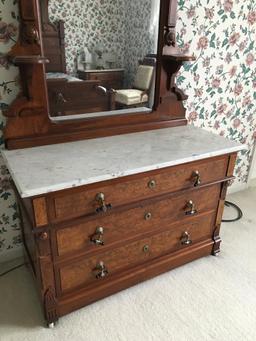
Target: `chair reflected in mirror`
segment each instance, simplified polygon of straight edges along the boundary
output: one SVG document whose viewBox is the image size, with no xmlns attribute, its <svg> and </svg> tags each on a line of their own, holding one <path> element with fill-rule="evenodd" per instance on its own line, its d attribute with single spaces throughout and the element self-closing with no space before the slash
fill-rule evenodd
<svg viewBox="0 0 256 341">
<path fill-rule="evenodd" d="M 128 89 L 115 89 L 115 103 L 117 109 L 125 108 L 142 107 L 149 107 L 151 101 L 153 97 L 153 87 L 155 75 L 155 70 L 156 58 L 145 58 L 140 64 L 137 70 L 134 82 L 132 88 Z"/>
</svg>

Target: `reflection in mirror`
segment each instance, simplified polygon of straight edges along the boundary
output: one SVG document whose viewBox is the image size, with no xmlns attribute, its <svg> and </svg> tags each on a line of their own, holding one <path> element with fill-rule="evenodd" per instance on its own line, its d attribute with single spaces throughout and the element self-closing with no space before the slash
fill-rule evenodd
<svg viewBox="0 0 256 341">
<path fill-rule="evenodd" d="M 156 55 L 157 50 L 160 0 L 117 0 L 113 1 L 101 0 L 76 0 L 71 2 L 67 0 L 58 1 L 54 0 L 42 0 L 41 5 L 44 53 L 49 60 L 46 66 L 46 77 L 47 81 L 50 115 L 54 117 L 85 114 L 89 117 L 104 115 L 143 111 L 150 112 L 154 101 L 154 91 L 155 69 L 156 59 L 151 55 Z"/>
</svg>

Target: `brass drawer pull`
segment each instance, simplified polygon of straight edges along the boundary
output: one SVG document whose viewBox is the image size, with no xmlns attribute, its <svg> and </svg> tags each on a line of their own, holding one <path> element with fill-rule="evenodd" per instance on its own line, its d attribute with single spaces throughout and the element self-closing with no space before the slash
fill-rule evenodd
<svg viewBox="0 0 256 341">
<path fill-rule="evenodd" d="M 152 180 L 148 182 L 148 186 L 151 190 L 152 189 L 156 187 L 156 181 L 154 180 Z"/>
<path fill-rule="evenodd" d="M 95 234 L 91 236 L 90 241 L 95 244 L 98 245 L 104 246 L 104 241 L 103 239 L 104 231 L 103 227 L 98 227 L 95 232 Z"/>
<path fill-rule="evenodd" d="M 98 279 L 105 278 L 109 273 L 106 267 L 102 261 L 97 264 L 95 269 L 93 270 L 94 272 L 97 271 L 97 274 L 95 275 L 96 279 Z"/>
<path fill-rule="evenodd" d="M 143 248 L 143 252 L 146 253 L 148 253 L 150 249 L 149 245 L 145 245 Z"/>
<path fill-rule="evenodd" d="M 185 206 L 186 212 L 185 211 L 186 215 L 195 215 L 197 212 L 194 202 L 191 199 L 189 202 L 188 200 L 186 207 Z"/>
<path fill-rule="evenodd" d="M 152 216 L 153 215 L 149 212 L 147 212 L 146 214 L 145 212 L 144 218 L 146 221 L 151 220 Z"/>
<path fill-rule="evenodd" d="M 98 203 L 100 206 L 100 207 L 96 209 L 97 214 L 98 213 L 102 212 L 106 213 L 107 211 L 108 210 L 112 208 L 112 205 L 110 204 L 106 204 L 105 200 L 105 196 L 104 193 L 98 193 L 95 198 Z"/>
<path fill-rule="evenodd" d="M 184 245 L 190 245 L 192 244 L 192 240 L 190 239 L 190 235 L 187 231 L 185 232 L 184 232 L 181 238 L 181 244 Z"/>
<path fill-rule="evenodd" d="M 201 180 L 201 176 L 198 170 L 197 170 L 193 172 L 192 176 L 192 180 L 194 184 L 194 187 L 196 187 L 200 186 L 202 182 Z"/>
</svg>

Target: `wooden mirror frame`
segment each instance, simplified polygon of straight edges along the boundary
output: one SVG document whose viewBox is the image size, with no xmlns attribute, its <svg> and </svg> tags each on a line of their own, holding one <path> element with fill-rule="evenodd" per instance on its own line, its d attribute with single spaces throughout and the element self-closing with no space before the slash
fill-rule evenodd
<svg viewBox="0 0 256 341">
<path fill-rule="evenodd" d="M 160 0 L 160 8 L 159 31 L 156 71 L 155 96 L 153 109 L 151 113 L 142 113 L 138 112 L 130 114 L 99 117 L 95 118 L 72 119 L 62 122 L 54 122 L 48 115 L 49 110 L 47 88 L 45 76 L 45 65 L 48 61 L 44 56 L 42 41 L 41 16 L 40 9 L 40 0 L 20 0 L 20 32 L 19 39 L 8 55 L 10 60 L 19 67 L 21 80 L 21 92 L 19 96 L 4 113 L 7 119 L 4 136 L 7 149 L 13 149 L 73 141 L 92 138 L 149 130 L 175 126 L 186 125 L 185 109 L 182 101 L 187 98 L 183 92 L 177 88 L 175 81 L 176 75 L 183 63 L 194 59 L 194 57 L 178 53 L 176 47 L 176 34 L 175 30 L 177 18 L 177 0 Z"/>
</svg>

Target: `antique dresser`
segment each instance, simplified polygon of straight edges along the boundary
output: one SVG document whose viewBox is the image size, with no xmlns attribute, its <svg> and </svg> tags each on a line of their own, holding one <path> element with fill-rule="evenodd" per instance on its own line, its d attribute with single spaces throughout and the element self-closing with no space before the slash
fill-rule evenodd
<svg viewBox="0 0 256 341">
<path fill-rule="evenodd" d="M 183 54 L 176 49 L 175 33 L 177 1 L 173 0 L 159 0 L 159 28 L 157 50 L 147 56 L 156 60 L 154 107 L 134 110 L 72 116 L 61 120 L 50 116 L 46 89 L 45 64 L 49 61 L 45 57 L 41 38 L 44 7 L 48 5 L 48 1 L 20 0 L 20 9 L 22 22 L 20 40 L 8 55 L 11 61 L 19 66 L 23 80 L 22 92 L 5 114 L 8 118 L 5 130 L 6 149 L 2 154 L 11 175 L 19 203 L 25 254 L 35 279 L 48 325 L 52 327 L 59 317 L 109 295 L 181 265 L 207 255 L 217 255 L 220 251 L 220 229 L 227 187 L 233 176 L 237 152 L 244 147 L 196 127 L 187 125 L 183 103 L 187 96 L 176 86 L 175 77 L 184 62 L 193 61 L 194 57 Z"/>
</svg>

